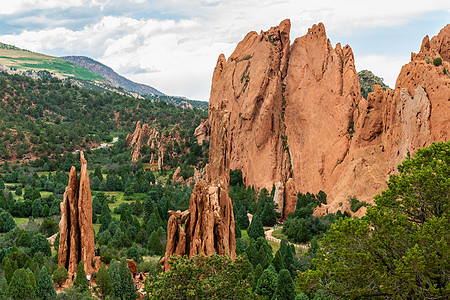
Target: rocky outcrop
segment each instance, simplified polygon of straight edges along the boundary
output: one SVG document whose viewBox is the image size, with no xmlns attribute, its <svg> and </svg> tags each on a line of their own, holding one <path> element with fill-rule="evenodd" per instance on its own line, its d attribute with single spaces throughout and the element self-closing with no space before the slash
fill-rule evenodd
<svg viewBox="0 0 450 300">
<path fill-rule="evenodd" d="M 176 182 L 180 183 L 184 182 L 184 178 L 181 175 L 181 170 L 180 166 L 178 166 L 174 173 L 172 177 L 172 183 L 178 183 Z"/>
<path fill-rule="evenodd" d="M 169 211 L 170 216 L 167 231 L 167 242 L 165 255 L 161 262 L 162 267 L 166 272 L 170 267 L 169 258 L 173 255 L 186 255 L 190 257 L 200 254 L 210 255 L 214 253 L 221 255 L 228 255 L 233 260 L 236 256 L 235 249 L 236 245 L 234 227 L 235 229 L 233 210 L 231 200 L 228 195 L 229 177 L 229 158 L 227 154 L 231 138 L 227 129 L 229 125 L 229 112 L 210 106 L 209 113 L 213 117 L 211 125 L 211 142 L 216 146 L 215 151 L 209 152 L 209 165 L 205 166 L 206 178 L 195 185 L 190 198 L 189 210 L 182 212 Z"/>
<path fill-rule="evenodd" d="M 94 238 L 94 233 L 92 221 L 92 200 L 90 190 L 89 178 L 87 171 L 87 163 L 82 152 L 80 152 L 81 169 L 80 174 L 80 179 L 78 180 L 75 167 L 71 167 L 68 185 L 63 196 L 63 201 L 60 205 L 61 211 L 61 219 L 59 224 L 60 232 L 58 259 L 58 265 L 63 266 L 67 269 L 70 275 L 76 274 L 77 268 L 79 261 L 83 262 L 86 273 L 92 273 L 94 270 L 91 264 L 94 254 L 95 247 Z"/>
<path fill-rule="evenodd" d="M 284 83 L 287 73 L 290 48 L 289 34 L 290 30 L 290 20 L 285 20 L 280 25 L 260 34 L 251 31 L 239 44 L 227 61 L 224 55 L 220 55 L 213 75 L 210 99 L 210 109 L 226 111 L 229 121 L 227 129 L 230 140 L 230 144 L 224 155 L 229 157 L 231 169 L 241 169 L 245 184 L 260 187 L 265 187 L 270 190 L 274 182 L 285 182 L 289 175 L 289 156 L 285 142 L 285 128 L 283 120 L 284 100 L 283 95 Z M 214 115 L 209 113 L 209 121 L 212 133 L 214 129 Z M 211 138 L 210 145 L 210 152 L 215 152 L 217 146 Z"/>
<path fill-rule="evenodd" d="M 198 145 L 202 145 L 204 141 L 208 141 L 209 140 L 210 132 L 210 128 L 209 121 L 207 118 L 206 120 L 202 120 L 199 126 L 195 129 L 194 134 L 197 140 Z"/>
<path fill-rule="evenodd" d="M 305 35 L 296 39 L 291 45 L 289 40 L 290 22 L 286 19 L 280 25 L 260 34 L 250 31 L 227 60 L 223 54 L 219 56 L 212 80 L 209 121 L 212 135 L 218 125 L 214 111 L 228 118 L 225 130 L 229 142 L 224 149 L 211 138 L 209 152 L 226 151 L 222 156 L 230 160 L 230 168 L 241 170 L 245 184 L 270 190 L 273 184 L 277 182 L 276 200 L 284 218 L 295 209 L 297 192 L 317 193 L 321 190 L 326 191 L 328 204 L 318 209 L 316 213 L 321 214 L 348 207 L 346 203 L 349 196 L 356 196 L 359 200 L 372 203 L 375 195 L 385 188 L 388 175 L 394 173 L 398 164 L 410 153 L 435 141 L 445 141 L 449 139 L 450 121 L 450 77 L 443 72 L 449 69 L 449 53 L 450 25 L 446 26 L 438 35 L 430 40 L 426 37 L 418 54 L 411 54 L 412 61 L 403 67 L 394 90 L 383 91 L 378 85 L 366 100 L 362 97 L 352 49 L 347 45 L 343 47 L 339 44 L 333 47 L 327 37 L 324 25 L 320 23 L 311 27 Z M 442 66 L 435 66 L 432 60 L 440 56 L 443 61 Z M 284 201 L 280 199 L 282 187 L 278 183 L 283 185 Z"/>
</svg>

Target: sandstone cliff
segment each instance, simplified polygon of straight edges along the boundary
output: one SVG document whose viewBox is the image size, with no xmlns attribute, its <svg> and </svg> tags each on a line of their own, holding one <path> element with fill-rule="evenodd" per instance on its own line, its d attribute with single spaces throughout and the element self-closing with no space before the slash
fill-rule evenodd
<svg viewBox="0 0 450 300">
<path fill-rule="evenodd" d="M 75 167 L 71 167 L 68 185 L 63 196 L 63 201 L 60 205 L 61 211 L 61 219 L 59 224 L 60 232 L 58 259 L 58 266 L 63 265 L 68 271 L 70 275 L 76 274 L 77 268 L 79 261 L 83 262 L 86 274 L 94 271 L 91 262 L 94 257 L 95 244 L 94 241 L 94 233 L 92 221 L 92 202 L 89 179 L 87 171 L 87 163 L 82 152 L 80 152 L 81 169 L 80 174 L 80 179 L 78 180 Z"/>
<path fill-rule="evenodd" d="M 229 178 L 229 158 L 227 154 L 230 143 L 230 137 L 227 129 L 229 125 L 229 111 L 210 107 L 209 114 L 214 117 L 210 119 L 211 129 L 211 142 L 216 146 L 215 151 L 210 151 L 209 160 L 210 164 L 206 166 L 206 180 L 196 184 L 190 198 L 189 210 L 182 212 L 169 211 L 170 216 L 167 231 L 167 242 L 165 255 L 161 262 L 162 267 L 166 271 L 170 269 L 169 257 L 173 255 L 186 255 L 190 257 L 202 253 L 209 256 L 214 253 L 230 256 L 233 260 L 236 256 L 235 251 L 236 245 L 234 227 L 235 229 L 233 210 L 231 200 L 228 196 Z"/>
<path fill-rule="evenodd" d="M 379 86 L 365 100 L 361 95 L 352 49 L 347 45 L 343 47 L 339 44 L 333 47 L 327 37 L 324 25 L 320 23 L 309 29 L 306 35 L 298 38 L 291 45 L 289 40 L 290 22 L 286 20 L 279 25 L 259 34 L 251 32 L 241 41 L 228 59 L 220 55 L 213 75 L 211 92 L 209 121 L 212 133 L 216 130 L 215 111 L 229 117 L 225 130 L 229 142 L 223 156 L 230 160 L 230 168 L 242 170 L 245 184 L 270 190 L 274 182 L 277 190 L 275 198 L 284 216 L 295 210 L 296 192 L 309 192 L 316 193 L 323 189 L 328 195 L 328 205 L 319 209 L 316 213 L 320 214 L 348 208 L 347 198 L 354 195 L 360 200 L 372 203 L 374 195 L 386 187 L 385 181 L 407 154 L 427 145 L 434 141 L 449 140 L 450 79 L 444 72 L 444 68 L 449 69 L 449 54 L 450 25 L 446 26 L 438 35 L 430 40 L 426 37 L 418 54 L 412 54 L 412 61 L 403 67 L 394 90 L 383 91 Z M 224 151 L 212 138 L 209 152 Z M 443 59 L 443 66 L 435 66 L 432 62 L 437 56 Z"/>
</svg>

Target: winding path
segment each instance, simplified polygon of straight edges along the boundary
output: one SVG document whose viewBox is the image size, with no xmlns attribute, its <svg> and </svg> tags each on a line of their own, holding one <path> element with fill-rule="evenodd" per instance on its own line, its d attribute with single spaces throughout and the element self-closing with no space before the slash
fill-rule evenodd
<svg viewBox="0 0 450 300">
<path fill-rule="evenodd" d="M 277 243 L 281 243 L 281 240 L 272 236 L 272 234 L 274 230 L 273 228 L 268 229 L 270 230 L 265 231 L 265 239 L 269 240 L 267 241 L 272 241 Z M 306 250 L 309 249 L 310 245 L 305 245 L 290 243 L 290 242 L 288 243 L 294 245 L 294 247 L 301 248 Z M 249 217 L 249 222 L 251 223 L 253 215 L 249 213 L 247 213 L 248 219 Z"/>
<path fill-rule="evenodd" d="M 272 228 L 266 231 L 265 232 L 265 238 L 270 241 L 276 242 L 277 243 L 281 243 L 281 240 L 272 236 L 272 232 L 275 230 Z M 296 244 L 288 242 L 290 244 L 294 245 L 294 247 L 301 248 L 306 250 L 309 249 L 309 245 Z"/>
</svg>

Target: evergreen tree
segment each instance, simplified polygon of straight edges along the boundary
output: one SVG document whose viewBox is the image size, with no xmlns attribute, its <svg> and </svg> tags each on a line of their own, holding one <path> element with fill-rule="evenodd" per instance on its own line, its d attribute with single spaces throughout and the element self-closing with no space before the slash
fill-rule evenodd
<svg viewBox="0 0 450 300">
<path fill-rule="evenodd" d="M 27 268 L 27 279 L 29 283 L 32 288 L 33 292 L 34 293 L 37 287 L 37 285 L 35 277 L 32 271 L 30 270 L 32 269 Z"/>
<path fill-rule="evenodd" d="M 277 286 L 273 300 L 294 300 L 296 296 L 294 280 L 293 282 L 291 275 L 289 271 L 285 269 L 282 269 L 279 273 L 278 277 Z"/>
<path fill-rule="evenodd" d="M 148 235 L 146 230 L 144 229 L 146 228 L 141 228 L 137 234 L 135 240 L 138 243 L 142 245 L 146 245 L 148 241 Z"/>
<path fill-rule="evenodd" d="M 163 235 L 162 231 L 158 230 L 155 230 L 151 235 L 148 244 L 148 248 L 151 254 L 156 255 L 163 255 L 165 249 L 163 244 L 162 243 Z"/>
<path fill-rule="evenodd" d="M 255 269 L 254 273 L 252 287 L 253 285 L 253 290 L 255 290 L 259 279 L 261 276 L 263 272 L 263 268 L 262 268 L 261 264 L 258 263 L 258 264 Z"/>
<path fill-rule="evenodd" d="M 254 266 L 258 266 L 256 265 L 261 264 L 262 268 L 264 269 L 268 267 L 268 266 L 271 262 L 273 257 L 272 253 L 272 249 L 270 245 L 268 244 L 267 240 L 262 237 L 260 237 L 255 241 L 252 240 L 248 249 L 247 250 L 247 255 L 249 260 L 252 264 Z"/>
<path fill-rule="evenodd" d="M 8 289 L 8 285 L 7 280 L 5 276 L 3 276 L 0 286 L 0 299 L 7 299 L 8 293 L 7 294 Z"/>
<path fill-rule="evenodd" d="M 87 291 L 89 288 L 90 283 L 89 282 L 86 277 L 86 272 L 85 274 L 84 266 L 82 261 L 80 261 L 77 267 L 77 271 L 75 280 L 73 283 L 74 288 L 81 292 Z"/>
<path fill-rule="evenodd" d="M 111 278 L 107 269 L 104 263 L 102 263 L 96 277 L 96 282 L 99 288 L 100 294 L 104 297 L 108 296 L 111 292 L 112 287 Z"/>
<path fill-rule="evenodd" d="M 281 270 L 286 268 L 286 266 L 281 252 L 280 249 L 276 252 L 276 253 L 272 263 L 274 266 L 277 272 L 279 273 Z"/>
<path fill-rule="evenodd" d="M 450 253 L 449 240 L 450 224 L 449 220 L 450 210 L 450 142 L 445 143 L 439 142 L 416 152 L 414 158 L 408 157 L 398 167 L 399 174 L 389 176 L 388 189 L 375 197 L 375 205 L 368 208 L 364 218 L 341 218 L 332 227 L 322 241 L 321 248 L 316 253 L 317 257 L 313 261 L 313 269 L 297 275 L 296 281 L 303 292 L 311 294 L 324 290 L 335 296 L 342 298 L 371 298 L 380 297 L 396 299 L 443 299 L 449 296 L 449 278 L 448 271 Z"/>
<path fill-rule="evenodd" d="M 266 226 L 274 226 L 272 225 L 276 224 L 276 214 L 274 210 L 273 204 L 266 202 L 264 205 L 264 207 L 261 216 L 261 220 L 263 225 Z"/>
<path fill-rule="evenodd" d="M 57 298 L 56 293 L 53 282 L 51 277 L 48 273 L 46 268 L 44 267 L 43 266 L 39 274 L 37 286 L 35 293 L 37 299 L 54 300 L 58 299 Z"/>
<path fill-rule="evenodd" d="M 120 264 L 116 261 L 113 261 L 110 265 L 108 269 L 109 274 L 111 279 L 111 296 L 114 298 L 130 300 L 134 300 L 137 296 L 131 275 L 131 274 L 127 266 L 126 260 L 122 260 Z"/>
<path fill-rule="evenodd" d="M 7 292 L 9 297 L 13 299 L 33 299 L 34 293 L 33 287 L 28 279 L 27 272 L 22 267 L 21 269 L 17 269 L 14 273 L 12 278 L 8 286 Z"/>
<path fill-rule="evenodd" d="M 301 223 L 299 230 L 297 234 L 297 241 L 300 243 L 304 243 L 308 242 L 309 238 L 309 231 L 306 225 L 306 224 L 305 220 L 302 220 Z"/>
<path fill-rule="evenodd" d="M 255 291 L 261 298 L 262 299 L 267 300 L 271 300 L 277 288 L 277 283 L 278 277 L 275 269 L 272 264 L 266 269 L 264 270 L 262 274 L 257 283 L 257 287 L 256 287 Z"/>
<path fill-rule="evenodd" d="M 30 250 L 31 250 L 31 255 L 34 256 L 36 252 L 41 252 L 45 256 L 51 256 L 51 250 L 50 245 L 48 241 L 45 236 L 39 233 L 34 236 Z"/>
<path fill-rule="evenodd" d="M 161 219 L 157 210 L 156 208 L 151 215 L 147 223 L 147 225 L 146 232 L 150 234 L 158 229 L 162 224 Z"/>
<path fill-rule="evenodd" d="M 241 238 L 241 230 L 238 223 L 235 220 L 235 239 L 237 239 Z"/>
<path fill-rule="evenodd" d="M 242 205 L 239 209 L 236 216 L 236 220 L 239 225 L 240 228 L 243 229 L 247 229 L 250 223 L 248 217 L 246 208 Z"/>
<path fill-rule="evenodd" d="M 67 269 L 63 266 L 61 265 L 60 267 L 53 272 L 53 281 L 60 287 L 68 278 L 68 273 Z"/>
<path fill-rule="evenodd" d="M 11 282 L 13 276 L 15 272 L 18 268 L 18 265 L 16 260 L 12 260 L 11 258 L 7 257 L 3 260 L 4 269 L 5 273 L 4 272 L 4 276 L 7 280 L 7 282 Z"/>
<path fill-rule="evenodd" d="M 259 237 L 265 237 L 263 225 L 262 224 L 259 216 L 258 215 L 254 215 L 252 221 L 248 230 L 248 236 L 256 240 Z"/>
</svg>

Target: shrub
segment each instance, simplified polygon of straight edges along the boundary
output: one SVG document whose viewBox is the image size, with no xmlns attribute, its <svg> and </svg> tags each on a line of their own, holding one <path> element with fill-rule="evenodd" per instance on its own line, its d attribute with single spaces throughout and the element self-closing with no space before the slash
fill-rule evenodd
<svg viewBox="0 0 450 300">
<path fill-rule="evenodd" d="M 442 65 L 442 58 L 438 57 L 434 59 L 433 58 L 433 63 L 435 66 L 439 66 Z"/>
<path fill-rule="evenodd" d="M 356 197 L 354 195 L 353 197 L 349 197 L 348 199 L 350 202 L 350 209 L 352 212 L 356 212 L 363 206 L 367 206 L 367 203 L 364 201 L 358 201 Z"/>
<path fill-rule="evenodd" d="M 86 274 L 84 269 L 84 265 L 82 261 L 80 261 L 77 268 L 77 272 L 75 280 L 73 284 L 74 288 L 77 288 L 78 291 L 87 291 L 89 288 L 89 283 L 86 277 Z"/>
<path fill-rule="evenodd" d="M 61 266 L 53 272 L 53 281 L 60 287 L 68 278 L 68 273 L 67 269 L 63 266 Z"/>
</svg>

